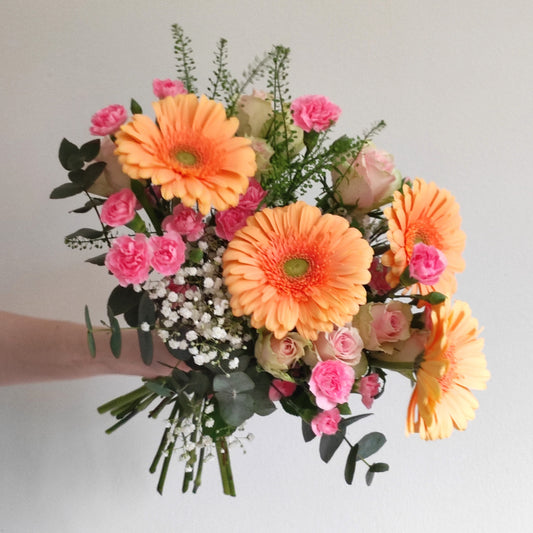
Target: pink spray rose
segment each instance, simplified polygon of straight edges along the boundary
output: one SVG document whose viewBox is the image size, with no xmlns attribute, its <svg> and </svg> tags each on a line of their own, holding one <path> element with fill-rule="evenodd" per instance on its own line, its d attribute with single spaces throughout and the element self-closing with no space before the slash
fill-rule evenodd
<svg viewBox="0 0 533 533">
<path fill-rule="evenodd" d="M 178 204 L 173 210 L 173 214 L 168 216 L 163 220 L 162 225 L 163 230 L 169 232 L 174 232 L 178 233 L 184 237 L 190 242 L 198 240 L 204 233 L 204 224 L 202 215 L 193 209 L 182 204 Z"/>
<path fill-rule="evenodd" d="M 157 98 L 162 99 L 168 96 L 174 96 L 180 94 L 187 94 L 187 91 L 182 81 L 177 80 L 163 79 L 165 80 L 158 79 L 154 79 L 152 85 L 154 94 Z"/>
<path fill-rule="evenodd" d="M 316 399 L 317 406 L 325 410 L 333 409 L 338 404 L 345 403 L 348 399 L 355 380 L 355 373 L 353 368 L 337 360 L 327 360 L 329 361 L 318 362 L 312 371 L 309 386 Z"/>
<path fill-rule="evenodd" d="M 93 115 L 91 119 L 92 126 L 90 128 L 90 134 L 97 136 L 106 136 L 115 133 L 128 118 L 127 111 L 122 105 L 114 104 L 100 110 Z"/>
<path fill-rule="evenodd" d="M 121 225 L 129 223 L 135 216 L 136 211 L 137 199 L 131 189 L 127 188 L 110 195 L 102 206 L 101 213 L 101 219 L 103 223 L 113 227 L 117 227 Z"/>
<path fill-rule="evenodd" d="M 152 235 L 148 241 L 152 252 L 151 261 L 151 266 L 159 273 L 165 275 L 172 275 L 176 273 L 183 263 L 185 259 L 185 255 L 186 247 L 180 235 L 176 233 L 168 233 L 162 236 Z"/>
<path fill-rule="evenodd" d="M 333 435 L 337 432 L 339 423 L 341 419 L 340 411 L 336 408 L 321 412 L 314 417 L 311 422 L 311 427 L 316 436 L 320 436 L 323 434 L 329 435 Z"/>
<path fill-rule="evenodd" d="M 379 382 L 379 377 L 377 373 L 373 373 L 369 375 L 362 378 L 359 382 L 358 387 L 358 391 L 362 397 L 362 402 L 368 410 L 371 408 L 374 398 L 379 392 L 380 387 Z"/>
<path fill-rule="evenodd" d="M 218 211 L 215 215 L 215 220 L 216 224 L 215 231 L 220 238 L 230 241 L 238 230 L 245 226 L 247 218 L 253 214 L 251 210 L 238 206 L 224 211 Z"/>
<path fill-rule="evenodd" d="M 369 350 L 392 352 L 395 342 L 406 340 L 410 334 L 410 326 L 412 318 L 411 308 L 408 304 L 396 301 L 391 301 L 387 303 L 374 303 L 366 304 L 360 308 L 359 312 L 354 318 L 353 323 L 358 328 L 364 343 L 365 348 Z"/>
<path fill-rule="evenodd" d="M 248 188 L 244 194 L 240 196 L 238 207 L 243 209 L 247 209 L 253 212 L 256 210 L 261 202 L 265 197 L 267 193 L 261 186 L 258 181 L 254 178 L 250 178 Z"/>
<path fill-rule="evenodd" d="M 351 366 L 355 366 L 360 362 L 363 346 L 363 342 L 356 328 L 350 326 L 337 328 L 328 333 L 324 332 L 320 332 L 317 339 L 313 344 L 320 360 L 324 361 L 336 359 L 341 361 Z"/>
<path fill-rule="evenodd" d="M 272 333 L 260 332 L 255 345 L 255 356 L 259 364 L 263 369 L 276 377 L 283 379 L 287 377 L 286 372 L 295 365 L 297 361 L 303 357 L 305 352 L 305 347 L 310 343 L 297 333 L 289 333 L 282 339 L 276 339 Z"/>
<path fill-rule="evenodd" d="M 296 389 L 297 385 L 293 382 L 286 381 L 278 379 L 274 379 L 271 386 L 270 386 L 268 394 L 271 401 L 279 401 L 283 397 L 287 397 L 292 395 Z"/>
<path fill-rule="evenodd" d="M 300 97 L 294 100 L 290 107 L 295 125 L 307 132 L 313 131 L 320 132 L 329 129 L 338 119 L 342 110 L 323 95 L 310 95 Z"/>
<path fill-rule="evenodd" d="M 147 237 L 142 234 L 136 234 L 135 237 L 125 236 L 121 236 L 115 239 L 111 248 L 107 253 L 105 260 L 105 265 L 111 273 L 116 276 L 121 286 L 125 287 L 131 284 L 139 284 L 144 282 L 148 277 L 150 267 L 151 251 L 149 246 Z"/>
<path fill-rule="evenodd" d="M 357 210 L 367 212 L 389 201 L 401 182 L 401 175 L 394 165 L 393 156 L 384 151 L 378 150 L 373 143 L 369 142 L 362 149 L 355 160 L 350 159 L 340 163 L 332 173 L 332 177 L 336 190 L 345 204 L 355 206 Z"/>
<path fill-rule="evenodd" d="M 409 273 L 412 278 L 425 285 L 433 285 L 437 283 L 441 275 L 447 267 L 447 259 L 443 252 L 431 245 L 427 245 L 421 242 L 414 245 L 412 255 L 409 264 Z"/>
</svg>

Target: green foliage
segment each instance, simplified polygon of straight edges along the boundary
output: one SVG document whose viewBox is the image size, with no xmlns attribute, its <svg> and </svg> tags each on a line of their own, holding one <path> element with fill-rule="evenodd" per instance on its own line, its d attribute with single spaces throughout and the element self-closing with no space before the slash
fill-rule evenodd
<svg viewBox="0 0 533 533">
<path fill-rule="evenodd" d="M 153 301 L 149 297 L 147 293 L 143 292 L 139 303 L 138 312 L 138 326 L 137 330 L 139 345 L 143 362 L 147 365 L 152 364 L 153 354 L 153 340 L 151 330 L 155 325 L 155 309 Z M 143 328 L 144 323 L 150 325 L 150 330 L 146 331 Z"/>
<path fill-rule="evenodd" d="M 254 382 L 248 375 L 243 372 L 237 372 L 227 375 L 216 375 L 213 381 L 213 389 L 220 409 L 220 413 L 223 419 L 229 424 L 236 427 L 240 425 L 254 414 L 253 402 L 253 398 L 250 393 L 254 388 Z"/>
<path fill-rule="evenodd" d="M 177 24 L 172 24 L 172 33 L 174 40 L 174 53 L 176 57 L 177 65 L 177 77 L 184 83 L 185 87 L 189 93 L 197 93 L 196 85 L 197 79 L 193 73 L 196 67 L 193 57 L 193 51 L 191 45 L 191 39 L 185 35 L 183 29 Z"/>
<path fill-rule="evenodd" d="M 86 304 L 84 310 L 84 315 L 87 332 L 87 340 L 90 354 L 93 359 L 96 355 L 96 347 L 94 335 L 88 307 Z"/>
</svg>

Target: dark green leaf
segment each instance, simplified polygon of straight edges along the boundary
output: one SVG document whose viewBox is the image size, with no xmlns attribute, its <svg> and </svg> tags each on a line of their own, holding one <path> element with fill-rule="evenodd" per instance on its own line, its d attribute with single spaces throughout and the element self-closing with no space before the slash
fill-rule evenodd
<svg viewBox="0 0 533 533">
<path fill-rule="evenodd" d="M 117 359 L 120 355 L 121 349 L 121 331 L 120 326 L 111 309 L 109 305 L 107 308 L 108 318 L 110 322 L 111 331 L 110 346 L 113 355 Z"/>
<path fill-rule="evenodd" d="M 322 435 L 320 441 L 319 450 L 320 456 L 323 461 L 327 463 L 333 456 L 336 451 L 339 447 L 343 440 L 345 435 L 345 429 L 340 429 L 333 435 Z"/>
<path fill-rule="evenodd" d="M 137 327 L 139 322 L 138 321 L 138 306 L 130 309 L 124 313 L 124 318 L 127 324 L 131 327 Z"/>
<path fill-rule="evenodd" d="M 106 162 L 94 162 L 84 169 L 83 186 L 85 189 L 89 189 L 103 172 L 106 166 Z"/>
<path fill-rule="evenodd" d="M 76 184 L 75 183 L 67 182 L 53 189 L 50 195 L 50 199 L 60 199 L 70 197 L 78 194 L 83 192 L 83 188 Z"/>
<path fill-rule="evenodd" d="M 345 428 L 353 423 L 372 415 L 372 413 L 364 413 L 366 414 L 357 415 L 346 418 L 341 420 L 339 424 L 340 429 L 341 428 Z"/>
<path fill-rule="evenodd" d="M 183 388 L 184 387 L 189 383 L 190 378 L 189 373 L 187 373 L 183 371 L 176 368 L 174 370 L 173 368 L 171 375 L 179 387 Z"/>
<path fill-rule="evenodd" d="M 369 468 L 366 474 L 366 482 L 368 486 L 370 486 L 373 480 L 375 473 L 384 472 L 388 471 L 389 469 L 389 465 L 385 463 L 373 463 Z"/>
<path fill-rule="evenodd" d="M 105 202 L 105 198 L 91 198 L 91 200 L 87 201 L 84 206 L 81 207 L 70 211 L 72 213 L 79 213 L 79 214 L 88 212 L 95 207 L 101 205 Z"/>
<path fill-rule="evenodd" d="M 140 327 L 137 330 L 138 335 L 138 339 L 141 355 L 142 361 L 147 365 L 151 365 L 153 358 L 153 340 L 152 336 L 151 331 L 144 332 Z"/>
<path fill-rule="evenodd" d="M 209 378 L 203 373 L 198 371 L 190 371 L 190 380 L 186 388 L 186 392 L 195 393 L 199 397 L 203 397 L 207 392 L 209 388 L 210 384 Z"/>
<path fill-rule="evenodd" d="M 85 322 L 87 329 L 87 340 L 90 354 L 93 359 L 96 355 L 96 345 L 89 313 L 88 305 L 85 305 L 84 314 L 85 318 Z"/>
<path fill-rule="evenodd" d="M 125 287 L 118 285 L 112 290 L 107 303 L 111 309 L 114 316 L 117 316 L 123 314 L 129 310 L 138 306 L 143 293 L 134 291 L 132 284 Z"/>
<path fill-rule="evenodd" d="M 316 435 L 312 429 L 311 425 L 304 420 L 302 418 L 302 424 L 301 422 L 303 438 L 305 442 L 309 442 L 314 439 Z"/>
<path fill-rule="evenodd" d="M 358 455 L 358 459 L 365 459 L 371 455 L 375 453 L 384 445 L 386 441 L 386 437 L 381 433 L 377 432 L 373 432 L 366 435 L 357 443 L 359 447 Z"/>
<path fill-rule="evenodd" d="M 90 258 L 85 261 L 86 262 L 100 266 L 103 266 L 105 263 L 105 258 L 107 254 L 105 253 L 94 257 Z"/>
<path fill-rule="evenodd" d="M 85 162 L 93 161 L 98 154 L 100 150 L 100 139 L 96 139 L 83 144 L 80 148 L 80 153 Z"/>
<path fill-rule="evenodd" d="M 83 184 L 85 176 L 85 173 L 83 169 L 79 169 L 68 172 L 68 176 L 69 180 L 82 188 L 84 188 L 84 184 Z"/>
<path fill-rule="evenodd" d="M 344 475 L 346 483 L 350 485 L 352 484 L 355 472 L 356 466 L 358 447 L 357 443 L 356 445 L 352 446 L 347 458 Z"/>
<path fill-rule="evenodd" d="M 58 154 L 61 165 L 67 170 L 72 170 L 72 168 L 69 164 L 69 159 L 73 156 L 79 156 L 79 150 L 77 146 L 69 141 L 65 137 L 61 142 L 59 150 L 59 154 Z"/>
<path fill-rule="evenodd" d="M 66 240 L 71 240 L 80 237 L 90 240 L 102 237 L 105 233 L 101 230 L 97 230 L 89 228 L 82 228 L 70 234 L 65 237 Z"/>
<path fill-rule="evenodd" d="M 153 301 L 149 297 L 147 292 L 143 291 L 140 298 L 139 305 L 138 313 L 138 317 L 139 325 L 146 321 L 152 328 L 155 324 L 155 307 Z"/>
<path fill-rule="evenodd" d="M 132 114 L 142 114 L 142 108 L 138 103 L 137 101 L 132 98 L 130 104 L 130 110 Z"/>
</svg>

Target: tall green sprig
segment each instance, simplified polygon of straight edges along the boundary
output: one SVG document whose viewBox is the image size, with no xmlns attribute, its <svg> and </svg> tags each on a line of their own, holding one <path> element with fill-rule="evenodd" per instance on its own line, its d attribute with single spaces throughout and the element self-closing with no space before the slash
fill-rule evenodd
<svg viewBox="0 0 533 533">
<path fill-rule="evenodd" d="M 189 93 L 197 93 L 196 85 L 197 79 L 193 73 L 196 67 L 193 55 L 193 51 L 191 45 L 191 39 L 185 35 L 183 29 L 177 24 L 172 24 L 172 33 L 174 40 L 174 52 L 177 62 L 177 74 L 179 79 L 184 83 L 185 87 Z"/>
<path fill-rule="evenodd" d="M 238 83 L 233 77 L 230 72 L 227 65 L 228 55 L 228 50 L 227 39 L 221 38 L 218 42 L 214 60 L 215 69 L 213 73 L 213 77 L 209 77 L 209 84 L 207 93 L 210 98 L 214 100 L 221 99 L 223 94 L 228 95 L 233 94 L 236 90 Z"/>
</svg>

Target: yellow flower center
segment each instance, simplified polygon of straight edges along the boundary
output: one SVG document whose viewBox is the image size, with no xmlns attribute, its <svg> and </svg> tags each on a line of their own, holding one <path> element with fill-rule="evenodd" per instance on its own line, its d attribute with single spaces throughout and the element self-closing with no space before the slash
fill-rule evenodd
<svg viewBox="0 0 533 533">
<path fill-rule="evenodd" d="M 286 261 L 283 265 L 283 269 L 285 273 L 290 277 L 298 277 L 302 276 L 307 273 L 309 267 L 309 263 L 305 259 L 299 258 L 293 258 Z"/>
<path fill-rule="evenodd" d="M 182 164 L 186 166 L 191 166 L 195 165 L 197 161 L 197 157 L 193 154 L 187 151 L 178 151 L 175 156 L 178 161 Z"/>
</svg>

